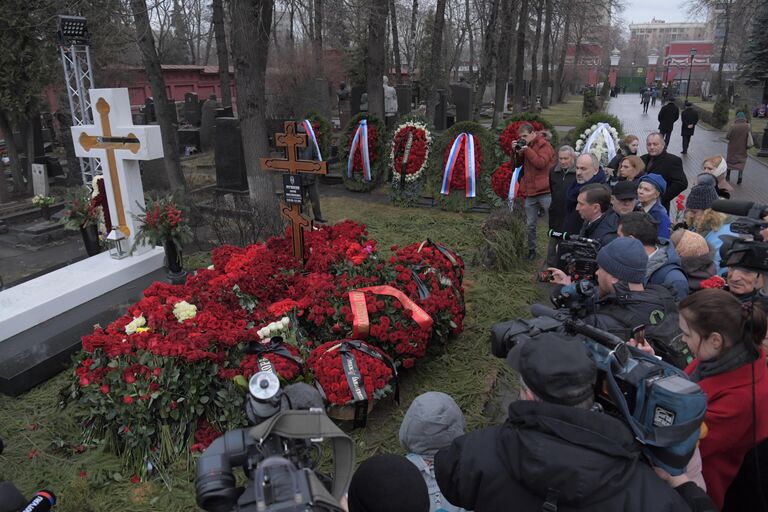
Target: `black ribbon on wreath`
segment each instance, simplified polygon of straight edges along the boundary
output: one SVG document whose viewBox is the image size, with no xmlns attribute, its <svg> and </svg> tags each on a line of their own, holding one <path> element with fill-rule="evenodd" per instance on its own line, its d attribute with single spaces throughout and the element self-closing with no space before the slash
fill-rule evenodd
<svg viewBox="0 0 768 512">
<path fill-rule="evenodd" d="M 354 352 L 358 351 L 385 363 L 392 371 L 392 379 L 394 387 L 394 394 L 396 402 L 400 404 L 399 388 L 397 370 L 394 363 L 390 358 L 371 348 L 362 341 L 358 340 L 348 340 L 340 343 L 340 350 L 343 370 L 345 374 L 349 388 L 352 394 L 355 411 L 354 412 L 353 428 L 366 427 L 369 399 L 364 384 L 363 377 L 359 370 Z"/>
<path fill-rule="evenodd" d="M 260 371 L 268 371 L 277 374 L 271 361 L 263 355 L 270 353 L 278 355 L 297 365 L 301 373 L 303 373 L 304 365 L 304 361 L 290 352 L 285 345 L 282 337 L 277 336 L 270 339 L 268 343 L 257 342 L 253 342 L 246 346 L 245 351 L 246 354 L 255 354 L 259 356 L 257 359 Z"/>
<path fill-rule="evenodd" d="M 452 251 L 443 245 L 437 242 L 434 242 L 428 238 L 420 245 L 418 253 L 422 250 L 425 245 L 434 247 L 436 249 L 448 260 L 461 284 L 462 278 L 461 267 L 459 263 L 459 258 L 458 254 Z"/>
</svg>

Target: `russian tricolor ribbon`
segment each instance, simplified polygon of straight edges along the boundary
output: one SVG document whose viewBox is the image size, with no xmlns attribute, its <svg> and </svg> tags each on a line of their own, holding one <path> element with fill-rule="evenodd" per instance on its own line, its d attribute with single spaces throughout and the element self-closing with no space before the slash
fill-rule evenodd
<svg viewBox="0 0 768 512">
<path fill-rule="evenodd" d="M 507 200 L 512 210 L 514 203 L 515 196 L 517 197 L 519 189 L 519 180 L 522 169 L 522 165 L 514 169 L 511 179 Z"/>
<path fill-rule="evenodd" d="M 351 178 L 353 169 L 355 153 L 359 149 L 361 151 L 363 163 L 363 180 L 368 182 L 372 181 L 368 143 L 368 134 L 367 121 L 362 119 L 359 124 L 356 131 L 351 145 L 348 163 L 348 178 Z"/>
<path fill-rule="evenodd" d="M 318 160 L 322 161 L 323 159 L 319 146 L 317 138 L 312 126 L 311 122 L 306 118 L 303 122 L 307 136 L 314 146 L 317 152 Z"/>
<path fill-rule="evenodd" d="M 461 133 L 456 138 L 451 148 L 444 172 L 441 190 L 441 195 L 448 195 L 450 192 L 450 184 L 451 180 L 459 154 L 463 149 L 465 157 L 465 164 L 464 169 L 466 184 L 466 198 L 474 198 L 476 195 L 476 178 L 475 155 L 475 143 L 473 134 Z"/>
</svg>

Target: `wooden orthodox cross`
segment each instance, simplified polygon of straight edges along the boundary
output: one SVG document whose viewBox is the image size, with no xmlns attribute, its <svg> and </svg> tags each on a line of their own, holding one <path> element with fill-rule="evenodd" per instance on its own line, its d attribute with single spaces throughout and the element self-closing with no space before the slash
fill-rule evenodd
<svg viewBox="0 0 768 512">
<path fill-rule="evenodd" d="M 303 228 L 310 226 L 310 219 L 301 213 L 301 202 L 300 177 L 297 173 L 327 174 L 327 162 L 321 161 L 301 160 L 297 158 L 297 148 L 307 148 L 307 134 L 296 134 L 296 123 L 288 120 L 285 124 L 285 133 L 275 133 L 276 147 L 286 147 L 286 159 L 272 158 L 261 158 L 261 164 L 262 170 L 288 172 L 289 176 L 284 176 L 284 200 L 281 205 L 281 215 L 291 222 L 292 230 L 294 256 L 303 263 L 304 259 L 304 245 Z M 295 195 L 297 190 L 299 195 Z"/>
<path fill-rule="evenodd" d="M 110 216 L 117 228 L 123 233 L 131 248 L 138 229 L 135 219 L 141 212 L 145 204 L 138 161 L 155 159 L 163 156 L 161 135 L 159 126 L 133 126 L 128 89 L 91 89 L 89 93 L 94 110 L 94 125 L 75 126 L 71 128 L 76 155 L 82 157 L 99 158 L 104 172 L 104 181 L 107 191 Z M 140 254 L 150 249 L 147 244 L 136 248 L 135 254 Z"/>
</svg>

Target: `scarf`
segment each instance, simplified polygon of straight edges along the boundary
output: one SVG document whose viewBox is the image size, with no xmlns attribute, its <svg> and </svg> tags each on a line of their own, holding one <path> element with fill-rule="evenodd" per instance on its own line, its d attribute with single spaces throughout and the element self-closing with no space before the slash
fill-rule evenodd
<svg viewBox="0 0 768 512">
<path fill-rule="evenodd" d="M 718 359 L 707 361 L 700 361 L 689 378 L 694 382 L 698 382 L 706 378 L 715 376 L 729 372 L 737 369 L 756 360 L 759 355 L 755 350 L 750 350 L 743 342 L 739 342 Z"/>
</svg>

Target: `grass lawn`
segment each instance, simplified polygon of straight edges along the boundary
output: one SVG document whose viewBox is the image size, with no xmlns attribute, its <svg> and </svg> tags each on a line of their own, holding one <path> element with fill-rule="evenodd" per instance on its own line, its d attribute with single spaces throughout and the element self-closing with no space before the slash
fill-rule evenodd
<svg viewBox="0 0 768 512">
<path fill-rule="evenodd" d="M 768 118 L 752 118 L 750 122 L 753 132 L 762 132 L 768 123 Z M 689 101 L 703 109 L 713 112 L 714 102 L 695 100 L 689 99 Z M 732 108 L 729 111 L 729 122 L 723 130 L 726 131 L 731 126 L 735 119 L 736 109 Z"/>
<path fill-rule="evenodd" d="M 355 197 L 331 197 L 323 200 L 323 210 L 331 222 L 347 218 L 366 223 L 386 257 L 392 244 L 404 245 L 430 237 L 455 249 L 464 257 L 467 267 L 465 283 L 467 312 L 464 331 L 443 350 L 423 360 L 414 369 L 401 373 L 401 405 L 385 401 L 370 414 L 368 428 L 351 432 L 356 444 L 358 461 L 376 452 L 402 452 L 398 440 L 399 424 L 414 396 L 428 390 L 444 391 L 455 398 L 465 414 L 469 431 L 493 423 L 499 411 L 494 391 L 499 377 L 504 382 L 513 382 L 513 376 L 500 360 L 489 354 L 488 328 L 495 322 L 527 314 L 528 305 L 539 300 L 541 291 L 533 282 L 531 265 L 524 264 L 515 272 L 501 273 L 484 269 L 472 261 L 484 239 L 479 229 L 486 215 L 449 213 L 436 210 L 406 209 L 370 202 L 362 194 Z M 7 446 L 0 458 L 0 480 L 12 480 L 27 495 L 41 488 L 53 490 L 59 497 L 58 512 L 145 511 L 197 511 L 194 498 L 194 457 L 179 461 L 170 471 L 171 480 L 166 483 L 158 480 L 133 485 L 122 471 L 120 460 L 105 450 L 103 444 L 94 443 L 81 448 L 83 429 L 76 404 L 61 408 L 59 391 L 70 384 L 70 372 L 66 372 L 18 398 L 0 396 L 0 436 Z M 207 264 L 207 254 L 200 254 L 194 260 L 200 265 Z M 572 100 L 565 107 L 580 106 L 580 102 Z M 567 122 L 558 117 L 559 125 Z"/>
<path fill-rule="evenodd" d="M 563 126 L 577 126 L 582 120 L 582 97 L 573 95 L 566 98 L 565 103 L 553 104 L 548 108 L 541 111 L 540 115 L 554 125 Z"/>
</svg>

